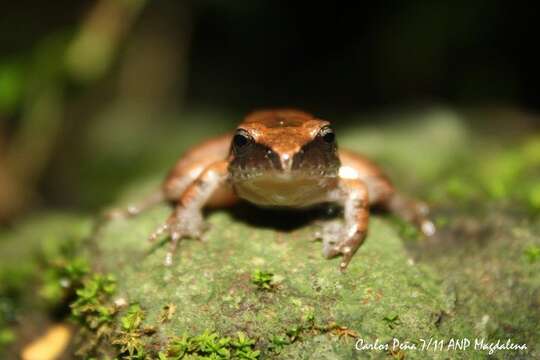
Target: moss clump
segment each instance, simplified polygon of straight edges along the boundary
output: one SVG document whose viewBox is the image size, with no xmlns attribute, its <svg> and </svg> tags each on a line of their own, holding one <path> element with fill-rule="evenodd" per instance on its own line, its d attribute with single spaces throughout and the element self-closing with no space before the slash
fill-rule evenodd
<svg viewBox="0 0 540 360">
<path fill-rule="evenodd" d="M 263 353 L 274 356 L 278 356 L 289 346 L 301 341 L 309 341 L 309 340 L 325 334 L 337 336 L 339 339 L 344 338 L 358 338 L 359 336 L 358 332 L 346 326 L 341 326 L 334 322 L 331 322 L 327 324 L 318 324 L 313 313 L 309 312 L 302 320 L 279 333 L 271 335 L 269 338 L 263 341 L 267 345 Z"/>
<path fill-rule="evenodd" d="M 263 290 L 271 290 L 274 286 L 275 284 L 273 282 L 274 275 L 273 273 L 260 270 L 255 270 L 251 275 L 251 281 L 258 289 Z"/>
<path fill-rule="evenodd" d="M 397 315 L 386 316 L 382 319 L 388 326 L 390 329 L 394 329 L 397 326 L 401 325 L 401 323 L 399 319 L 399 315 L 395 314 Z"/>
<path fill-rule="evenodd" d="M 142 327 L 142 325 L 145 315 L 139 304 L 135 303 L 130 305 L 124 315 L 120 319 L 120 328 L 116 330 L 111 344 L 118 346 L 120 355 L 125 355 L 121 358 L 132 359 L 143 359 L 148 354 L 143 337 L 148 335 L 152 335 L 155 331 L 153 327 Z"/>
<path fill-rule="evenodd" d="M 112 275 L 107 275 L 95 274 L 89 279 L 84 281 L 82 288 L 76 290 L 77 298 L 75 302 L 71 305 L 72 313 L 75 319 L 79 321 L 82 325 L 91 329 L 97 329 L 104 324 L 110 323 L 117 310 L 109 305 L 111 295 L 115 293 L 116 283 Z"/>
<path fill-rule="evenodd" d="M 87 260 L 81 257 L 76 258 L 72 260 L 68 260 L 63 257 L 51 262 L 44 270 L 40 283 L 39 294 L 46 302 L 52 306 L 63 303 L 73 296 L 74 290 L 82 286 L 81 282 L 84 276 L 89 273 L 90 268 Z"/>
<path fill-rule="evenodd" d="M 319 333 L 326 333 L 334 326 L 325 327 L 317 326 L 315 323 L 315 318 L 313 313 L 309 313 L 303 321 L 291 326 L 280 333 L 274 334 L 269 338 L 268 353 L 275 354 L 280 354 L 284 347 L 292 344 L 301 339 L 302 336 L 308 336 L 308 334 L 312 336 Z"/>
<path fill-rule="evenodd" d="M 248 337 L 242 332 L 238 332 L 235 338 L 225 337 L 220 337 L 218 333 L 206 330 L 201 334 L 197 336 L 191 336 L 185 335 L 171 339 L 167 351 L 159 353 L 159 359 L 168 360 L 193 359 L 239 359 L 254 360 L 259 359 L 261 352 L 254 348 L 256 341 Z"/>
<path fill-rule="evenodd" d="M 111 299 L 116 289 L 116 281 L 111 275 L 93 274 L 82 282 L 82 287 L 76 290 L 76 299 L 71 305 L 72 318 L 81 326 L 81 338 L 85 340 L 80 342 L 81 344 L 78 353 L 85 355 L 93 353 L 103 341 L 109 339 L 113 333 L 115 326 L 112 321 L 119 309 L 114 304 Z"/>
<path fill-rule="evenodd" d="M 540 246 L 532 244 L 525 248 L 524 253 L 525 256 L 529 263 L 534 263 L 538 261 L 540 261 Z"/>
</svg>

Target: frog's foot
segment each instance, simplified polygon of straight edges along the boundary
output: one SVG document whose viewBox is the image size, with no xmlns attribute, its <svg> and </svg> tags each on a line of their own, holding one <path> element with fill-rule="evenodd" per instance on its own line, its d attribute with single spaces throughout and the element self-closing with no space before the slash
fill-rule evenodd
<svg viewBox="0 0 540 360">
<path fill-rule="evenodd" d="M 330 259 L 341 255 L 342 257 L 339 267 L 340 271 L 344 271 L 349 264 L 352 258 L 364 240 L 365 233 L 359 233 L 352 236 L 350 235 L 351 231 L 347 231 L 347 226 L 342 222 L 337 220 L 325 223 L 321 231 L 316 233 L 323 242 L 323 256 L 328 259 Z"/>
<path fill-rule="evenodd" d="M 331 258 L 337 255 L 335 252 L 336 246 L 345 236 L 343 229 L 344 225 L 343 221 L 337 219 L 324 222 L 319 225 L 319 229 L 316 230 L 314 234 L 315 238 L 322 241 L 323 245 L 323 254 L 325 258 Z"/>
<path fill-rule="evenodd" d="M 425 212 L 425 216 L 422 216 L 419 220 L 417 224 L 417 226 L 422 233 L 427 237 L 431 237 L 435 235 L 436 231 L 436 228 L 434 223 L 429 217 L 429 208 L 423 203 L 420 205 L 425 206 L 426 211 Z"/>
<path fill-rule="evenodd" d="M 170 236 L 170 244 L 164 262 L 167 267 L 173 264 L 173 256 L 181 239 L 186 238 L 202 239 L 206 228 L 202 214 L 198 211 L 190 211 L 186 209 L 176 209 L 166 222 L 159 226 L 149 237 L 149 242 L 154 242 L 164 235 Z"/>
<path fill-rule="evenodd" d="M 404 220 L 414 224 L 427 238 L 436 234 L 436 228 L 433 222 L 430 218 L 430 214 L 429 207 L 423 202 L 407 198 L 399 194 L 395 194 L 386 202 L 386 207 L 392 212 Z"/>
<path fill-rule="evenodd" d="M 324 257 L 328 259 L 341 255 L 344 256 L 340 264 L 340 270 L 345 270 L 361 242 L 355 237 L 348 237 L 347 234 L 345 222 L 335 219 L 324 223 L 320 229 L 315 232 L 315 237 L 322 240 L 323 244 L 322 252 Z"/>
<path fill-rule="evenodd" d="M 328 259 L 341 255 L 342 259 L 339 265 L 339 270 L 343 272 L 348 266 L 353 256 L 358 249 L 362 241 L 355 238 L 348 238 L 344 240 L 333 246 L 323 250 L 324 256 Z"/>
</svg>

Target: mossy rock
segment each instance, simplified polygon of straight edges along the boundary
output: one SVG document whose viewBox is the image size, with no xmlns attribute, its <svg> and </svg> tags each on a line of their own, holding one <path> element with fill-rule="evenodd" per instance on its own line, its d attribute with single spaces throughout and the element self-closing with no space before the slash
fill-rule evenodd
<svg viewBox="0 0 540 360">
<path fill-rule="evenodd" d="M 259 211 L 249 208 L 253 218 L 271 216 L 275 219 L 260 225 L 241 219 L 242 211 L 220 211 L 207 215 L 210 227 L 205 241 L 183 240 L 171 268 L 163 265 L 167 243 L 149 244 L 146 236 L 169 214 L 170 207 L 163 205 L 133 219 L 115 220 L 105 224 L 96 235 L 93 245 L 95 263 L 100 272 L 115 274 L 117 287 L 111 301 L 138 305 L 143 319 L 138 328 L 152 328 L 152 335 L 143 338 L 140 344 L 143 351 L 167 351 L 178 336 L 194 337 L 212 333 L 223 339 L 235 337 L 239 331 L 255 342 L 252 349 L 260 351 L 262 358 L 304 358 L 341 359 L 395 357 L 420 358 L 484 358 L 490 355 L 487 350 L 479 351 L 473 349 L 438 351 L 421 350 L 422 341 L 443 340 L 446 348 L 452 339 L 483 339 L 487 343 L 509 339 L 518 344 L 528 344 L 527 352 L 495 352 L 492 356 L 503 358 L 508 355 L 534 354 L 539 332 L 540 257 L 537 253 L 540 245 L 533 235 L 539 223 L 516 220 L 510 212 L 498 211 L 491 214 L 444 214 L 454 220 L 442 227 L 438 240 L 431 242 L 420 239 L 410 240 L 401 236 L 403 227 L 384 214 L 372 216 L 369 236 L 344 274 L 338 271 L 339 259 L 327 260 L 321 256 L 321 242 L 313 241 L 312 233 L 318 225 L 309 222 L 286 230 L 279 226 L 294 214 Z M 366 343 L 389 344 L 389 350 L 359 351 L 355 346 L 360 338 Z M 416 346 L 418 350 L 391 348 L 395 340 Z M 121 323 L 126 315 L 123 309 L 114 321 Z"/>
<path fill-rule="evenodd" d="M 195 337 L 211 333 L 224 340 L 241 332 L 254 341 L 252 349 L 260 351 L 261 357 L 338 359 L 371 357 L 444 358 L 488 357 L 490 353 L 469 348 L 459 351 L 421 351 L 422 340 L 451 340 L 483 338 L 492 342 L 508 339 L 529 345 L 526 352 L 494 352 L 493 357 L 535 355 L 540 315 L 538 311 L 528 311 L 538 300 L 540 285 L 536 279 L 539 263 L 523 261 L 527 249 L 539 247 L 531 229 L 538 228 L 537 220 L 523 222 L 510 205 L 486 219 L 494 202 L 471 196 L 465 200 L 474 203 L 474 211 L 451 198 L 444 197 L 435 216 L 442 229 L 439 236 L 431 242 L 407 234 L 409 229 L 383 213 L 371 217 L 369 235 L 344 274 L 337 270 L 339 259 L 327 260 L 322 257 L 320 242 L 312 241 L 316 225 L 309 221 L 290 221 L 296 218 L 307 219 L 296 213 L 259 211 L 252 208 L 213 212 L 206 217 L 210 225 L 205 241 L 185 240 L 181 242 L 172 267 L 163 266 L 167 243 L 149 244 L 146 237 L 169 215 L 171 207 L 162 205 L 135 218 L 111 221 L 104 224 L 93 239 L 93 263 L 100 272 L 115 274 L 118 288 L 113 300 L 137 305 L 144 316 L 140 326 L 155 329 L 155 333 L 142 339 L 140 348 L 164 354 L 180 336 Z M 441 188 L 448 193 L 448 172 L 470 186 L 483 186 L 482 180 L 499 174 L 477 175 L 479 185 L 468 181 L 469 174 L 459 173 L 460 168 L 470 171 L 476 162 L 494 156 L 489 145 L 484 153 L 470 141 L 475 138 L 457 113 L 444 110 L 433 110 L 385 128 L 371 127 L 344 132 L 341 143 L 380 160 L 390 173 L 398 176 L 404 189 L 423 189 L 420 193 L 438 201 Z M 359 351 L 354 347 L 359 338 L 368 343 L 392 344 L 393 339 L 416 346 L 417 350 L 393 349 L 378 351 Z M 139 199 L 159 182 L 157 178 L 151 185 L 137 185 L 125 193 L 120 205 Z M 497 280 L 486 284 L 485 265 L 499 269 Z M 468 233 L 470 227 L 483 229 L 481 235 Z M 164 322 L 164 313 L 171 308 L 176 311 Z M 508 297 L 492 299 L 497 291 Z M 521 178 L 515 177 L 509 183 L 518 185 Z M 520 300 L 505 300 L 518 293 Z M 510 327 L 513 336 L 503 336 Z M 479 241 L 459 240 L 478 237 Z M 472 159 L 465 167 L 463 159 Z M 115 321 L 122 321 L 122 311 Z M 474 196 L 483 193 L 475 188 Z"/>
<path fill-rule="evenodd" d="M 236 219 L 232 214 L 223 211 L 211 214 L 208 219 L 211 226 L 204 241 L 183 240 L 172 267 L 163 266 L 167 244 L 152 245 L 147 242 L 148 235 L 167 216 L 171 209 L 164 205 L 136 218 L 111 221 L 102 227 L 95 239 L 96 263 L 101 271 L 115 273 L 118 285 L 116 298 L 140 305 L 145 315 L 145 324 L 159 327 L 157 337 L 164 339 L 185 333 L 194 335 L 212 330 L 224 336 L 231 336 L 240 331 L 255 339 L 261 348 L 269 347 L 272 336 L 286 336 L 287 331 L 304 324 L 312 314 L 318 326 L 339 326 L 350 330 L 366 339 L 391 339 L 395 337 L 411 341 L 438 333 L 437 322 L 442 313 L 448 312 L 448 297 L 437 275 L 432 271 L 414 263 L 397 232 L 397 228 L 384 218 L 373 217 L 369 237 L 345 273 L 338 272 L 339 259 L 327 260 L 322 257 L 321 243 L 313 241 L 314 226 L 306 225 L 289 232 L 270 228 L 262 229 Z M 311 358 L 310 353 L 335 359 L 350 356 L 354 353 L 354 337 L 340 336 L 338 330 L 327 334 L 300 334 L 298 340 L 282 349 L 283 356 Z M 255 270 L 271 272 L 273 276 L 269 290 L 257 285 L 252 276 Z M 176 312 L 169 321 L 160 323 L 164 308 L 171 304 L 176 307 Z M 270 216 L 267 212 L 261 211 L 260 216 Z"/>
</svg>

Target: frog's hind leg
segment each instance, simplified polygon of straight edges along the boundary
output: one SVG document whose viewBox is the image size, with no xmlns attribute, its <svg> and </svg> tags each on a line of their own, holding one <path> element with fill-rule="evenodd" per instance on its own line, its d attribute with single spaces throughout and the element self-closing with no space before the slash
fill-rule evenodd
<svg viewBox="0 0 540 360">
<path fill-rule="evenodd" d="M 407 197 L 395 189 L 393 185 L 387 177 L 381 174 L 363 175 L 361 178 L 368 188 L 370 205 L 378 206 L 394 214 L 405 221 L 413 224 L 426 236 L 431 236 L 435 234 L 435 227 L 429 216 L 429 207 L 425 203 L 412 198 Z"/>
<path fill-rule="evenodd" d="M 388 178 L 380 174 L 360 177 L 366 185 L 369 192 L 370 205 L 378 206 L 394 214 L 405 221 L 414 224 L 425 236 L 432 236 L 435 232 L 435 227 L 429 216 L 429 207 L 425 203 L 406 196 L 396 190 Z"/>
<path fill-rule="evenodd" d="M 146 197 L 136 203 L 132 203 L 123 208 L 117 208 L 104 212 L 104 219 L 108 220 L 133 217 L 158 204 L 165 200 L 165 196 L 162 190 L 160 189 L 155 191 Z"/>
<path fill-rule="evenodd" d="M 130 204 L 124 208 L 113 209 L 105 213 L 105 219 L 113 219 L 134 217 L 148 209 L 155 206 L 164 201 L 175 202 L 195 179 L 196 179 L 205 168 L 197 164 L 189 164 L 174 168 L 165 180 L 160 188 L 138 202 Z"/>
<path fill-rule="evenodd" d="M 429 207 L 424 202 L 409 198 L 397 192 L 394 192 L 380 202 L 381 206 L 404 220 L 413 224 L 426 236 L 434 236 L 436 229 L 434 224 L 429 217 Z"/>
</svg>

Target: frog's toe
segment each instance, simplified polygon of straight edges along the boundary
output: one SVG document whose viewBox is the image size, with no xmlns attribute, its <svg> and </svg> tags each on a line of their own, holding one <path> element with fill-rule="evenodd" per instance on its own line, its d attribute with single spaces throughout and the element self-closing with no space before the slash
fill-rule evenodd
<svg viewBox="0 0 540 360">
<path fill-rule="evenodd" d="M 182 211 L 176 211 L 169 217 L 167 221 L 156 228 L 149 237 L 149 241 L 153 242 L 165 235 L 169 235 L 173 239 L 180 239 L 185 237 L 201 239 L 206 229 L 206 227 L 201 214 L 195 214 Z"/>
<path fill-rule="evenodd" d="M 182 210 L 178 210 L 170 217 L 169 222 L 170 231 L 171 237 L 173 233 L 180 237 L 187 237 L 197 239 L 201 239 L 206 229 L 205 223 L 202 214 L 199 212 L 193 212 L 183 209 Z"/>
<path fill-rule="evenodd" d="M 436 232 L 436 228 L 434 224 L 431 220 L 425 219 L 424 220 L 420 222 L 420 229 L 423 234 L 428 237 L 434 236 Z"/>
<path fill-rule="evenodd" d="M 182 210 L 177 210 L 168 218 L 166 222 L 158 226 L 149 237 L 149 242 L 154 242 L 158 239 L 164 236 L 170 236 L 169 248 L 166 254 L 164 264 L 170 267 L 173 263 L 173 257 L 179 243 L 182 238 L 191 238 L 203 240 L 206 228 L 205 223 L 203 219 L 202 214 L 191 212 L 181 209 Z"/>
<path fill-rule="evenodd" d="M 169 225 L 168 223 L 164 223 L 159 226 L 152 232 L 148 238 L 149 243 L 150 242 L 154 242 L 162 236 L 167 233 L 169 229 Z"/>
<path fill-rule="evenodd" d="M 323 255 L 328 259 L 336 257 L 341 255 L 342 257 L 341 261 L 339 265 L 339 270 L 342 271 L 346 270 L 354 254 L 354 252 L 350 245 L 345 244 L 331 245 L 330 244 L 327 246 L 323 246 Z"/>
</svg>

